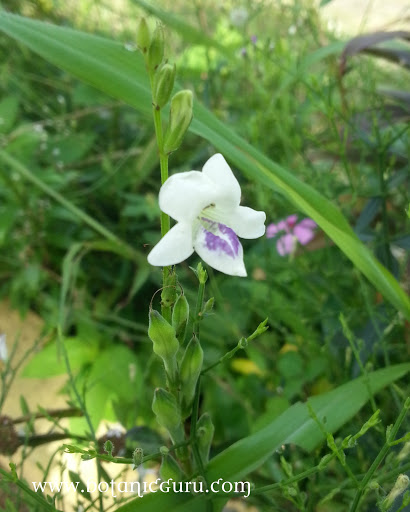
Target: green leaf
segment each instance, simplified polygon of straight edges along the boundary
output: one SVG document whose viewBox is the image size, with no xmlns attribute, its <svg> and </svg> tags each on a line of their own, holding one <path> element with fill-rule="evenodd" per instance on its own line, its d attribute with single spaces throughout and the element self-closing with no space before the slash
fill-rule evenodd
<svg viewBox="0 0 410 512">
<path fill-rule="evenodd" d="M 75 491 L 81 493 L 80 497 L 81 495 L 87 499 L 87 500 L 92 501 L 92 498 L 90 494 L 87 490 L 87 487 L 83 481 L 80 477 L 79 474 L 73 471 L 69 470 L 69 476 L 71 481 L 74 485 L 78 484 Z"/>
<path fill-rule="evenodd" d="M 124 346 L 112 346 L 102 352 L 96 357 L 85 383 L 86 389 L 86 395 L 87 411 L 95 429 L 102 419 L 115 420 L 113 413 L 113 404 L 118 403 L 126 405 L 129 408 L 135 408 L 138 396 L 140 396 L 142 387 L 142 374 L 138 360 L 136 356 L 131 350 Z M 87 422 L 83 421 L 85 429 Z M 81 420 L 75 423 L 80 424 Z"/>
<path fill-rule="evenodd" d="M 274 191 L 280 191 L 300 210 L 313 219 L 354 264 L 395 307 L 410 320 L 410 300 L 393 276 L 376 259 L 357 237 L 340 211 L 329 201 L 318 192 L 254 148 L 200 104 L 195 101 L 194 118 L 190 130 L 211 143 L 250 178 L 258 181 Z M 97 88 L 114 97 L 123 100 L 147 115 L 151 112 L 151 97 L 142 57 L 136 52 L 129 51 L 122 44 L 99 37 L 79 32 L 74 30 L 20 17 L 3 12 L 0 16 L 0 29 L 11 37 L 21 42 L 51 62 Z"/>
<path fill-rule="evenodd" d="M 58 356 L 56 343 L 52 342 L 47 345 L 31 359 L 25 367 L 22 376 L 27 377 L 44 378 L 64 374 L 66 371 L 66 366 L 63 358 Z M 82 339 L 75 337 L 64 339 L 64 345 L 70 362 L 70 366 L 73 371 L 77 371 L 85 364 L 93 361 L 98 353 L 98 343 L 91 339 Z"/>
<path fill-rule="evenodd" d="M 18 110 L 19 103 L 17 98 L 13 96 L 8 96 L 0 101 L 0 133 L 7 133 L 11 130 L 14 125 L 17 118 Z"/>
<path fill-rule="evenodd" d="M 206 475 L 209 482 L 215 481 L 221 478 L 227 481 L 240 481 L 243 477 L 256 469 L 266 460 L 283 444 L 293 443 L 308 451 L 314 450 L 326 438 L 310 415 L 306 404 L 298 402 L 261 430 L 235 443 L 211 460 L 207 468 Z M 326 418 L 326 430 L 331 433 L 335 432 L 354 416 L 369 399 L 369 388 L 372 395 L 391 383 L 407 374 L 410 370 L 410 363 L 388 367 L 351 381 L 330 392 L 308 399 L 318 418 L 323 422 Z M 143 500 L 134 500 L 117 509 L 117 512 L 151 512 L 151 510 L 166 510 L 174 512 L 206 512 L 206 499 L 194 498 L 187 494 L 158 493 L 145 496 Z"/>
</svg>

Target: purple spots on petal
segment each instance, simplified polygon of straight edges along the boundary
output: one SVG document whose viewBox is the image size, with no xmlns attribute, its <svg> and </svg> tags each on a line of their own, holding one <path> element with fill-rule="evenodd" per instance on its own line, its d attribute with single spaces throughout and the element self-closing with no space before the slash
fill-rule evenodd
<svg viewBox="0 0 410 512">
<path fill-rule="evenodd" d="M 227 226 L 221 223 L 217 223 L 202 217 L 201 220 L 206 222 L 207 226 L 201 226 L 205 233 L 205 244 L 208 250 L 222 252 L 233 258 L 237 256 L 241 247 L 238 238 L 233 230 Z"/>
<path fill-rule="evenodd" d="M 227 226 L 223 224 L 219 223 L 218 226 L 221 233 L 228 236 L 227 237 L 231 245 L 235 255 L 237 255 L 239 250 L 240 244 L 240 243 L 236 234 L 232 229 Z"/>
<path fill-rule="evenodd" d="M 233 258 L 235 256 L 231 247 L 227 241 L 207 231 L 205 237 L 205 241 L 207 248 L 211 251 L 220 251 Z"/>
</svg>

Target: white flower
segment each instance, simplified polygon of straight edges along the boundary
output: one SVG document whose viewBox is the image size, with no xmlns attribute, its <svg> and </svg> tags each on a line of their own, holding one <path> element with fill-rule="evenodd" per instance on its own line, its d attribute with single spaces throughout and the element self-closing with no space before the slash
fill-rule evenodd
<svg viewBox="0 0 410 512">
<path fill-rule="evenodd" d="M 265 232 L 266 213 L 240 206 L 241 188 L 222 154 L 216 154 L 209 159 L 204 166 L 202 172 L 196 171 L 181 173 L 171 176 L 162 186 L 159 195 L 159 204 L 162 211 L 178 222 L 160 241 L 148 255 L 148 262 L 155 266 L 167 266 L 179 263 L 186 259 L 195 251 L 210 266 L 226 274 L 238 276 L 247 276 L 243 260 L 243 250 L 238 237 L 251 239 L 261 237 Z"/>
<path fill-rule="evenodd" d="M 8 357 L 8 354 L 6 342 L 6 336 L 5 334 L 1 334 L 0 337 L 0 360 L 5 361 L 3 362 L 7 361 Z"/>
</svg>

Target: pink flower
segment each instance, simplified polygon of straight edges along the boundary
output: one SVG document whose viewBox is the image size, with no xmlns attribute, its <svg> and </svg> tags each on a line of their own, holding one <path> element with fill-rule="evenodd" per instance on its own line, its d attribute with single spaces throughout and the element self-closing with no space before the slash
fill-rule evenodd
<svg viewBox="0 0 410 512">
<path fill-rule="evenodd" d="M 284 234 L 277 239 L 276 246 L 277 250 L 280 255 L 283 256 L 290 254 L 294 251 L 298 242 L 303 245 L 307 244 L 314 238 L 317 225 L 312 219 L 307 218 L 303 219 L 299 222 L 297 222 L 298 216 L 296 214 L 288 216 L 286 219 L 280 221 L 276 224 L 273 223 L 267 226 L 266 233 L 267 238 L 273 238 L 279 233 L 284 232 Z"/>
</svg>

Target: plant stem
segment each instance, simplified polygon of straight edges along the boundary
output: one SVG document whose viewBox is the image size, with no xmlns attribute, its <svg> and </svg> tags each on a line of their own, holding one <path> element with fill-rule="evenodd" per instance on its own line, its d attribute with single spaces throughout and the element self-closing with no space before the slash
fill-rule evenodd
<svg viewBox="0 0 410 512">
<path fill-rule="evenodd" d="M 193 328 L 194 333 L 198 338 L 199 336 L 199 323 L 201 319 L 201 313 L 203 305 L 205 287 L 205 283 L 202 283 L 200 280 L 199 284 L 197 300 Z"/>
<path fill-rule="evenodd" d="M 9 473 L 1 468 L 0 469 L 0 473 L 5 481 L 13 483 L 21 489 L 26 495 L 27 499 L 31 502 L 37 502 L 40 506 L 42 510 L 46 511 L 55 512 L 58 510 L 50 503 L 49 503 L 44 499 L 42 494 L 34 492 L 33 490 L 28 487 L 25 483 L 20 480 L 15 478 Z"/>
<path fill-rule="evenodd" d="M 159 153 L 160 162 L 161 182 L 162 186 L 168 178 L 168 155 L 163 153 L 163 135 L 161 115 L 161 111 L 157 109 L 157 107 L 153 105 L 153 113 L 155 130 L 157 141 Z M 163 238 L 166 235 L 170 229 L 170 219 L 168 215 L 161 211 L 161 234 Z"/>
<path fill-rule="evenodd" d="M 159 154 L 161 178 L 161 185 L 163 185 L 168 178 L 168 155 L 163 152 L 163 132 L 161 114 L 161 110 L 153 103 L 153 115 L 155 131 Z M 162 211 L 160 212 L 161 234 L 162 238 L 170 231 L 170 217 Z M 169 305 L 162 303 L 162 316 L 169 322 L 171 321 L 171 308 Z M 168 279 L 171 272 L 171 266 L 163 267 L 163 287 L 168 286 Z M 153 91 L 153 81 L 150 75 L 151 89 Z"/>
<path fill-rule="evenodd" d="M 238 350 L 243 349 L 243 348 L 238 342 L 238 345 L 233 348 L 233 349 L 222 356 L 215 362 L 200 372 L 202 376 L 212 369 L 217 366 L 232 358 Z"/>
<path fill-rule="evenodd" d="M 360 483 L 351 507 L 349 512 L 354 512 L 356 511 L 363 494 L 367 486 L 374 474 L 380 464 L 388 452 L 391 447 L 391 443 L 393 442 L 410 406 L 410 396 L 406 401 L 395 423 L 388 434 L 386 442 L 373 462 L 371 466 Z"/>
</svg>

